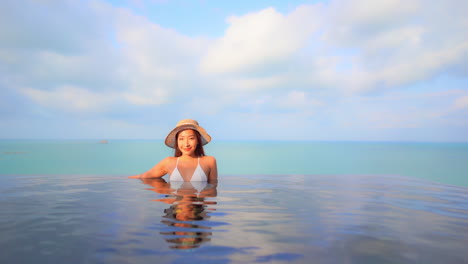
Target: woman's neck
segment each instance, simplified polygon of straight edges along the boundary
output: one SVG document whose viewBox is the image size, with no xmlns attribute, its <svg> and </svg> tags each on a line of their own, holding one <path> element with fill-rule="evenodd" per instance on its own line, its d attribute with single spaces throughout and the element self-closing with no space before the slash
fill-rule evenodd
<svg viewBox="0 0 468 264">
<path fill-rule="evenodd" d="M 180 157 L 180 158 L 187 159 L 194 159 L 198 158 L 198 156 L 194 154 L 192 155 L 186 155 L 182 154 Z"/>
</svg>

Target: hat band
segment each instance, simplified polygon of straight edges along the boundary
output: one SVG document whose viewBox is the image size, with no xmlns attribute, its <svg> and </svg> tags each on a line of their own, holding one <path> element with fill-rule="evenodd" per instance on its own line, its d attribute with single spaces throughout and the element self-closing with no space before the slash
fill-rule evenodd
<svg viewBox="0 0 468 264">
<path fill-rule="evenodd" d="M 198 126 L 198 125 L 191 123 L 181 123 L 183 124 L 179 124 L 177 127 L 185 125 L 189 125 Z"/>
</svg>

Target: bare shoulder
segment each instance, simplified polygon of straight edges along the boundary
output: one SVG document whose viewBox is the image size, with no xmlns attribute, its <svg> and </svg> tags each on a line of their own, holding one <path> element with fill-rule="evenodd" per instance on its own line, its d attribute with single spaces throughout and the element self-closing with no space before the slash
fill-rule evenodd
<svg viewBox="0 0 468 264">
<path fill-rule="evenodd" d="M 212 166 L 216 164 L 216 161 L 215 157 L 211 156 L 203 156 L 202 159 L 205 164 Z"/>
<path fill-rule="evenodd" d="M 163 160 L 167 162 L 175 161 L 177 158 L 178 157 L 169 156 L 164 159 Z"/>
<path fill-rule="evenodd" d="M 172 162 L 173 157 L 167 157 L 163 159 L 158 162 L 155 166 L 155 168 L 160 168 L 158 169 L 165 168 L 166 168 L 171 165 L 173 161 Z"/>
<path fill-rule="evenodd" d="M 165 158 L 161 161 L 161 162 L 167 166 L 168 164 L 169 166 L 174 163 L 175 163 L 177 159 L 176 157 L 169 156 Z"/>
<path fill-rule="evenodd" d="M 201 158 L 208 162 L 216 162 L 216 161 L 215 157 L 211 156 L 203 156 L 203 158 Z"/>
<path fill-rule="evenodd" d="M 217 165 L 215 157 L 211 156 L 205 156 L 203 160 L 206 165 L 205 166 L 209 168 L 209 174 L 207 174 L 208 178 L 208 182 L 211 184 L 216 184 L 217 182 L 218 176 L 218 172 Z"/>
</svg>

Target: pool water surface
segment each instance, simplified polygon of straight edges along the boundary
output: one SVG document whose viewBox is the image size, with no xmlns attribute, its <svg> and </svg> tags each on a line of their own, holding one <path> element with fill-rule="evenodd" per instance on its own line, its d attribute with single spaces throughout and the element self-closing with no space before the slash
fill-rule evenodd
<svg viewBox="0 0 468 264">
<path fill-rule="evenodd" d="M 137 180 L 119 176 L 70 175 L 36 175 L 22 176 L 0 175 L 0 263 L 395 263 L 468 263 L 468 189 L 419 179 L 388 175 L 221 175 L 217 186 L 199 183 L 174 184 L 160 179 Z"/>
</svg>

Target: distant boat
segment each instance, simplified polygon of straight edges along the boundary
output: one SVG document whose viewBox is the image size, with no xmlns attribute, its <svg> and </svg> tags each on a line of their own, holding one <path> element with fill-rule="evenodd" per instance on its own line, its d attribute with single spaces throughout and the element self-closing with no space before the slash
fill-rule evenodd
<svg viewBox="0 0 468 264">
<path fill-rule="evenodd" d="M 102 140 L 101 139 L 100 144 L 108 144 L 108 141 L 106 140 Z"/>
</svg>

